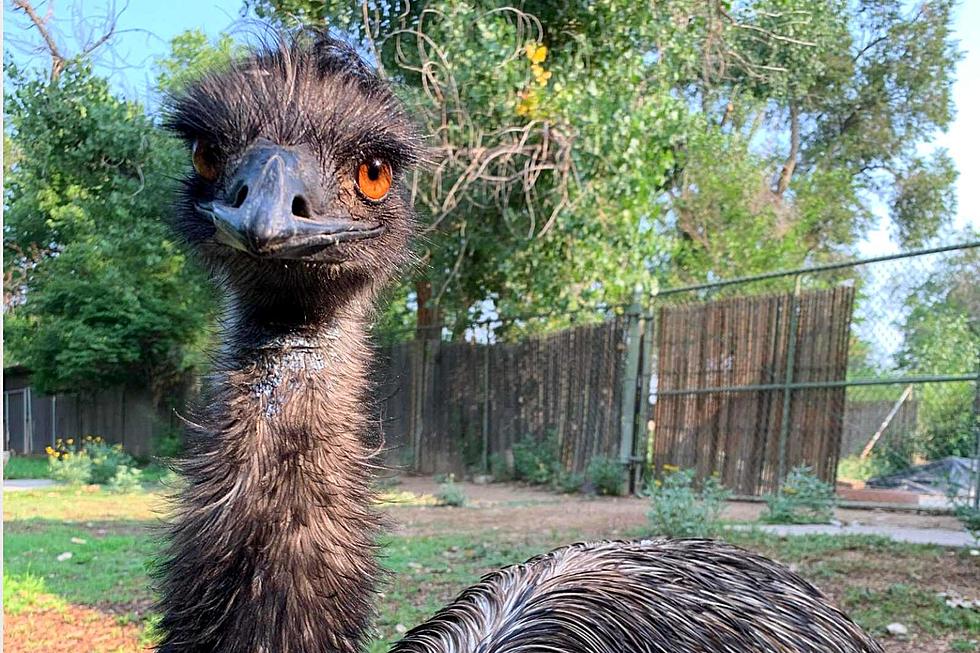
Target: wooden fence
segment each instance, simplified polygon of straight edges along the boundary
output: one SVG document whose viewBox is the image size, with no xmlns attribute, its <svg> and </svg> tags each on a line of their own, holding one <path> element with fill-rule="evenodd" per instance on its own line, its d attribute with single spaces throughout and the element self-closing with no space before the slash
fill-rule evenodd
<svg viewBox="0 0 980 653">
<path fill-rule="evenodd" d="M 390 461 L 421 473 L 456 472 L 481 468 L 486 460 L 496 455 L 505 458 L 515 442 L 529 436 L 539 440 L 553 435 L 558 441 L 561 460 L 569 470 L 583 471 L 595 455 L 618 457 L 620 444 L 620 412 L 627 319 L 621 318 L 599 325 L 578 327 L 516 343 L 483 344 L 418 341 L 383 348 L 380 358 L 381 415 Z"/>
<path fill-rule="evenodd" d="M 380 422 L 386 437 L 388 463 L 419 473 L 464 473 L 484 469 L 492 459 L 507 461 L 514 444 L 523 438 L 556 438 L 565 469 L 582 473 L 594 457 L 603 456 L 641 465 L 648 460 L 695 468 L 701 477 L 718 472 L 721 482 L 740 494 L 758 494 L 773 489 L 777 478 L 785 382 L 842 381 L 845 377 L 853 288 L 841 287 L 831 290 L 792 295 L 746 297 L 659 309 L 656 335 L 641 326 L 639 316 L 631 315 L 512 343 L 483 344 L 416 340 L 380 348 L 377 367 Z M 150 454 L 153 439 L 173 425 L 172 412 L 155 409 L 146 392 L 116 388 L 88 397 L 37 398 L 25 404 L 32 412 L 29 444 L 38 451 L 53 438 L 97 434 L 138 454 Z M 823 477 L 833 481 L 843 425 L 844 388 L 836 387 L 792 391 L 785 445 L 786 469 L 805 461 Z M 652 451 L 643 432 L 653 397 Z M 16 418 L 20 395 L 11 395 L 9 409 Z M 737 390 L 738 386 L 775 385 L 765 390 Z"/>
<path fill-rule="evenodd" d="M 176 418 L 171 410 L 157 407 L 149 391 L 138 388 L 114 387 L 90 394 L 72 394 L 44 395 L 31 388 L 28 373 L 17 370 L 4 376 L 4 447 L 19 454 L 40 454 L 58 438 L 79 438 L 86 435 L 99 435 L 114 444 L 122 444 L 126 450 L 138 456 L 148 456 L 153 453 L 156 439 L 177 427 Z"/>
<path fill-rule="evenodd" d="M 695 469 L 700 478 L 717 473 L 722 484 L 739 494 L 754 495 L 775 490 L 779 467 L 781 438 L 785 436 L 784 453 L 785 471 L 803 462 L 812 466 L 820 477 L 833 482 L 839 453 L 845 391 L 843 387 L 798 389 L 790 392 L 789 415 L 784 415 L 785 388 L 739 390 L 735 388 L 824 381 L 843 381 L 846 375 L 849 332 L 854 296 L 853 287 L 841 287 L 830 290 L 772 296 L 740 297 L 707 303 L 661 307 L 657 318 L 659 330 L 654 414 L 653 461 L 657 469 L 666 464 Z"/>
</svg>

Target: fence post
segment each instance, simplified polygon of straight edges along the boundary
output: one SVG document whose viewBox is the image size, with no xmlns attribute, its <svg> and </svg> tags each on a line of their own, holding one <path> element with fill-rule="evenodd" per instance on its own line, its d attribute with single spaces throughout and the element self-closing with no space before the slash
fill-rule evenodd
<svg viewBox="0 0 980 653">
<path fill-rule="evenodd" d="M 973 484 L 973 510 L 980 510 L 980 357 L 979 355 L 977 363 L 978 369 L 977 377 L 975 381 L 975 393 L 973 411 L 973 427 L 975 439 L 974 458 L 974 464 L 975 466 Z"/>
<path fill-rule="evenodd" d="M 795 358 L 797 346 L 797 333 L 799 321 L 799 304 L 802 275 L 796 275 L 794 292 L 791 299 L 786 370 L 784 378 L 783 399 L 779 439 L 777 481 L 777 492 L 781 494 L 786 471 L 786 448 L 790 427 L 792 388 L 794 377 Z"/>
<path fill-rule="evenodd" d="M 638 293 L 627 311 L 628 322 L 625 365 L 621 393 L 621 433 L 620 460 L 628 471 L 634 447 L 634 443 L 636 420 L 636 397 L 640 367 L 640 355 L 642 335 L 642 319 Z"/>
<path fill-rule="evenodd" d="M 639 487 L 642 480 L 644 467 L 648 463 L 650 431 L 648 427 L 650 416 L 650 386 L 656 358 L 659 354 L 656 338 L 656 327 L 657 319 L 654 305 L 650 305 L 650 315 L 641 319 L 642 324 L 641 331 L 642 335 L 641 360 L 639 367 L 638 386 L 638 404 L 636 426 L 638 430 L 640 443 L 634 441 L 632 452 L 635 468 L 632 480 L 632 490 L 636 491 Z M 640 453 L 641 461 L 636 460 L 636 455 Z"/>
<path fill-rule="evenodd" d="M 489 463 L 489 418 L 490 396 L 490 356 L 489 323 L 487 325 L 488 335 L 487 342 L 484 346 L 483 357 L 483 388 L 484 394 L 483 399 L 482 430 L 482 456 L 481 463 L 483 475 L 490 474 Z"/>
</svg>

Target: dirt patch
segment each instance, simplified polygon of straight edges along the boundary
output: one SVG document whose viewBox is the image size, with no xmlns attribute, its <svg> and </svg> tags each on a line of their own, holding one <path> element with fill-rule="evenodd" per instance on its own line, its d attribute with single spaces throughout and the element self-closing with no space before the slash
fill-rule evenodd
<svg viewBox="0 0 980 653">
<path fill-rule="evenodd" d="M 118 618 L 84 606 L 71 605 L 64 607 L 26 610 L 17 614 L 4 614 L 3 650 L 9 653 L 126 653 L 148 650 L 140 644 L 141 627 L 137 624 L 121 622 Z"/>
<path fill-rule="evenodd" d="M 397 526 L 396 532 L 405 535 L 435 535 L 454 532 L 478 532 L 491 531 L 501 533 L 554 532 L 567 533 L 584 538 L 614 538 L 636 533 L 647 525 L 648 500 L 634 497 L 585 497 L 581 495 L 561 495 L 549 491 L 506 484 L 479 485 L 471 483 L 458 483 L 468 498 L 466 507 L 454 509 L 441 507 L 393 506 L 387 509 Z M 960 524 L 954 517 L 876 510 L 839 509 L 836 514 L 838 519 L 846 523 L 960 530 Z M 750 522 L 757 520 L 766 504 L 756 502 L 729 502 L 723 515 L 723 519 Z M 429 477 L 404 477 L 397 490 L 430 495 L 438 491 L 438 485 Z"/>
</svg>

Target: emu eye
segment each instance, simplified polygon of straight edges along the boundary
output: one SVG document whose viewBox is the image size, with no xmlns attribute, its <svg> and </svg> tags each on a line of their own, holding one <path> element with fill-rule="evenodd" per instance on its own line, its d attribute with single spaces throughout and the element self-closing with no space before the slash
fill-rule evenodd
<svg viewBox="0 0 980 653">
<path fill-rule="evenodd" d="M 194 168 L 202 177 L 209 181 L 215 181 L 219 174 L 219 168 L 213 145 L 207 141 L 198 139 L 194 141 L 192 148 L 192 157 Z"/>
<path fill-rule="evenodd" d="M 375 158 L 362 163 L 359 167 L 357 175 L 357 184 L 361 193 L 370 200 L 381 200 L 388 192 L 392 183 L 392 171 L 390 165 L 380 159 Z"/>
</svg>

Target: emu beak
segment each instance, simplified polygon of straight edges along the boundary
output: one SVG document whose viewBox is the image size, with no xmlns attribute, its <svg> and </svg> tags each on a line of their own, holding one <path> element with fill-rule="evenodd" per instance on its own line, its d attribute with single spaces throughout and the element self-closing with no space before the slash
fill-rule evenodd
<svg viewBox="0 0 980 653">
<path fill-rule="evenodd" d="M 221 243 L 259 257 L 314 261 L 337 259 L 337 253 L 330 251 L 338 244 L 377 236 L 385 232 L 384 224 L 353 220 L 347 214 L 313 215 L 311 201 L 318 196 L 316 190 L 320 182 L 312 172 L 316 167 L 305 163 L 302 153 L 276 145 L 268 141 L 260 141 L 248 151 L 232 178 L 231 186 L 234 190 L 234 198 L 231 203 L 218 201 L 198 205 L 197 209 L 212 220 L 216 230 L 215 239 Z"/>
</svg>

